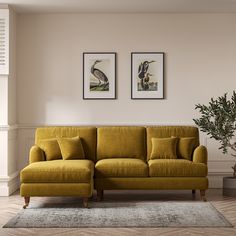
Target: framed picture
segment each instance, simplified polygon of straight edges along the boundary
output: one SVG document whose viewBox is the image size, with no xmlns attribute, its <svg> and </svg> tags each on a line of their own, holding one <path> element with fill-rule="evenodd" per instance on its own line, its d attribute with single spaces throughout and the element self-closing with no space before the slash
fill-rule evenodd
<svg viewBox="0 0 236 236">
<path fill-rule="evenodd" d="M 131 63 L 132 67 L 131 72 L 131 99 L 164 99 L 164 53 L 160 52 L 132 52 L 131 55 Z"/>
<path fill-rule="evenodd" d="M 116 53 L 107 52 L 101 53 L 92 53 L 83 53 L 83 99 L 116 99 Z"/>
</svg>

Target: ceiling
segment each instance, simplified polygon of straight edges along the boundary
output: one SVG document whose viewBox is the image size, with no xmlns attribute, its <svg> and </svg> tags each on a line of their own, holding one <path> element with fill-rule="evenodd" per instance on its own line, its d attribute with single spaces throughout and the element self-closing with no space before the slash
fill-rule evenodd
<svg viewBox="0 0 236 236">
<path fill-rule="evenodd" d="M 11 5 L 14 10 L 21 13 L 89 13 L 236 13 L 236 0 L 0 0 L 0 4 L 7 4 Z"/>
</svg>

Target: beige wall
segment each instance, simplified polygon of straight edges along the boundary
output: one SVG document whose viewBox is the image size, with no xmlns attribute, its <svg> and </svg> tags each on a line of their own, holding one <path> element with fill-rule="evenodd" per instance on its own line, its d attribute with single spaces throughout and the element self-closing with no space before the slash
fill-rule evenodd
<svg viewBox="0 0 236 236">
<path fill-rule="evenodd" d="M 119 14 L 115 15 L 103 14 L 48 14 L 44 15 L 20 15 L 18 19 L 17 38 L 18 47 L 17 60 L 17 86 L 18 124 L 84 124 L 139 123 L 143 124 L 150 123 L 192 123 L 192 119 L 196 114 L 194 110 L 194 104 L 208 101 L 210 97 L 219 95 L 236 87 L 236 14 Z M 117 52 L 117 83 L 118 99 L 114 101 L 86 101 L 82 99 L 82 53 L 88 51 L 112 51 Z M 131 70 L 130 53 L 137 51 L 165 51 L 165 100 L 146 100 L 137 101 L 130 99 L 130 84 Z"/>
<path fill-rule="evenodd" d="M 18 122 L 20 126 L 19 135 L 19 150 L 21 160 L 19 166 L 23 167 L 27 162 L 29 146 L 33 143 L 34 128 L 38 125 L 57 124 L 65 125 L 82 124 L 193 124 L 192 119 L 198 115 L 194 108 L 196 103 L 207 103 L 210 98 L 236 89 L 236 14 L 80 14 L 43 14 L 41 15 L 19 15 L 17 23 L 17 108 Z M 117 52 L 117 100 L 97 100 L 90 101 L 82 99 L 82 52 L 93 52 L 106 51 Z M 156 51 L 165 52 L 165 90 L 166 98 L 162 100 L 130 100 L 131 52 L 141 52 L 143 51 Z M 232 160 L 229 156 L 225 157 L 217 150 L 218 144 L 202 135 L 202 143 L 207 145 L 209 150 L 209 167 L 210 172 L 219 174 L 229 172 Z"/>
</svg>

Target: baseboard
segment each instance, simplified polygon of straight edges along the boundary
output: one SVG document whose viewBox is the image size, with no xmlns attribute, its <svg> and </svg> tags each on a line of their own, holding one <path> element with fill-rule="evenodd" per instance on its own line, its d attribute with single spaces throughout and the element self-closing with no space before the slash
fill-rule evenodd
<svg viewBox="0 0 236 236">
<path fill-rule="evenodd" d="M 209 183 L 209 188 L 222 188 L 223 186 L 223 177 L 228 176 L 230 176 L 230 173 L 226 172 L 212 172 L 211 174 L 211 171 L 208 175 Z"/>
<path fill-rule="evenodd" d="M 8 176 L 0 176 L 0 196 L 9 196 L 14 192 L 19 189 L 20 183 L 19 177 L 19 173 L 18 171 Z"/>
</svg>

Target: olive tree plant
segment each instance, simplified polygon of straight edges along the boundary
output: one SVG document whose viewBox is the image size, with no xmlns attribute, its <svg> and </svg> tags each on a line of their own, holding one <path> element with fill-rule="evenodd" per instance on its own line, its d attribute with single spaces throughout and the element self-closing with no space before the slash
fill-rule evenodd
<svg viewBox="0 0 236 236">
<path fill-rule="evenodd" d="M 224 154 L 228 153 L 231 149 L 231 155 L 236 158 L 236 141 L 233 140 L 235 136 L 236 126 L 236 93 L 234 90 L 232 96 L 229 100 L 226 93 L 222 96 L 221 96 L 216 99 L 211 98 L 211 99 L 208 105 L 204 105 L 198 104 L 194 107 L 201 113 L 201 117 L 198 119 L 193 119 L 196 125 L 199 126 L 201 131 L 205 132 L 212 138 L 218 141 L 220 144 L 219 150 L 220 148 Z M 234 171 L 233 175 L 236 179 L 236 163 L 232 168 Z"/>
</svg>

